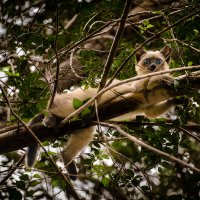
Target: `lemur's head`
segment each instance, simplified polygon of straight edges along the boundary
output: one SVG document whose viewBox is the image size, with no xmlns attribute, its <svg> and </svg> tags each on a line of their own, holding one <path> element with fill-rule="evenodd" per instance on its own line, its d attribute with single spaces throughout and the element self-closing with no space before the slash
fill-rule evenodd
<svg viewBox="0 0 200 200">
<path fill-rule="evenodd" d="M 136 69 L 137 75 L 144 75 L 153 72 L 165 70 L 169 69 L 169 65 L 168 64 L 170 60 L 170 57 L 171 49 L 169 46 L 165 46 L 164 48 L 159 51 L 146 51 L 142 48 L 139 49 L 136 53 L 136 62 L 137 60 Z M 141 45 L 137 44 L 136 44 L 135 48 L 137 48 Z"/>
</svg>

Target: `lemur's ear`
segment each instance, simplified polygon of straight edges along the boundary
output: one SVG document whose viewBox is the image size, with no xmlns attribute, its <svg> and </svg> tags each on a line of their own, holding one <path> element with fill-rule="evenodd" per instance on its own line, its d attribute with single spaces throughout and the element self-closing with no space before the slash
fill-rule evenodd
<svg viewBox="0 0 200 200">
<path fill-rule="evenodd" d="M 139 61 L 142 55 L 146 53 L 146 52 L 143 48 L 137 49 L 140 47 L 140 44 L 136 43 L 135 46 L 135 50 L 138 49 L 137 52 L 135 53 L 137 62 Z"/>
<path fill-rule="evenodd" d="M 168 63 L 170 60 L 171 48 L 169 46 L 165 46 L 164 48 L 159 51 L 162 53 Z"/>
</svg>

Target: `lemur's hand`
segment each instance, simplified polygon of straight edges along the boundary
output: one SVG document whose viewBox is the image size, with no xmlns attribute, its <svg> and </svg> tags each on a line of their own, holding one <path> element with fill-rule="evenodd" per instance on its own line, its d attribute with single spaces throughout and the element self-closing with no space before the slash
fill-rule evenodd
<svg viewBox="0 0 200 200">
<path fill-rule="evenodd" d="M 52 128 L 56 126 L 56 116 L 50 113 L 47 114 L 47 115 L 43 120 L 44 127 L 45 126 L 49 128 Z"/>
</svg>

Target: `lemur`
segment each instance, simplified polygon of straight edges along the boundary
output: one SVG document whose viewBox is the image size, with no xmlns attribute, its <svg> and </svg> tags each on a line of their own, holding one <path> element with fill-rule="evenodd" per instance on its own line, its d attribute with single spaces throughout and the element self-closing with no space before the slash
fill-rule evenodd
<svg viewBox="0 0 200 200">
<path fill-rule="evenodd" d="M 64 118 L 68 116 L 76 110 L 73 106 L 73 102 L 74 98 L 84 101 L 86 99 L 91 98 L 97 93 L 97 89 L 89 87 L 88 89 L 79 88 L 67 93 L 56 94 L 53 103 L 49 109 L 49 116 L 43 121 L 46 126 L 51 127 L 55 126 L 54 121 L 54 117 Z M 146 51 L 141 47 L 136 53 L 136 70 L 137 76 L 144 75 L 150 73 L 169 69 L 169 62 L 170 58 L 171 48 L 166 45 L 162 50 L 158 51 Z M 74 158 L 91 142 L 96 127 L 92 126 L 87 128 L 77 130 L 72 133 L 68 141 L 61 152 L 61 156 L 67 169 L 69 174 L 73 174 L 77 175 L 76 168 L 73 162 Z M 112 90 L 106 92 L 101 98 L 99 104 L 100 105 L 112 100 L 120 94 L 122 95 L 125 94 L 130 93 L 138 89 L 137 86 L 137 82 L 133 81 L 116 87 Z M 154 105 L 148 106 L 137 112 L 138 113 L 144 113 L 146 117 L 150 118 L 160 116 L 173 106 L 171 101 L 166 100 L 160 103 Z M 37 155 L 38 145 L 33 145 L 28 148 L 27 155 L 27 162 L 26 160 L 28 166 L 33 166 Z M 114 80 L 112 84 L 121 81 L 119 80 Z M 140 87 L 145 87 L 145 85 L 141 85 Z M 129 119 L 131 115 L 127 115 Z M 73 176 L 70 178 L 75 179 Z"/>
</svg>

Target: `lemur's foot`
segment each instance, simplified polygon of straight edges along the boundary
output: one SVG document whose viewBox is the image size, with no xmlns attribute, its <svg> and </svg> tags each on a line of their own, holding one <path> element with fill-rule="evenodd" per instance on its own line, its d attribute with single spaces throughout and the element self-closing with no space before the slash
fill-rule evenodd
<svg viewBox="0 0 200 200">
<path fill-rule="evenodd" d="M 49 115 L 45 117 L 43 121 L 43 123 L 46 127 L 51 128 L 52 128 L 56 126 L 56 116 L 50 113 L 47 114 Z"/>
</svg>

